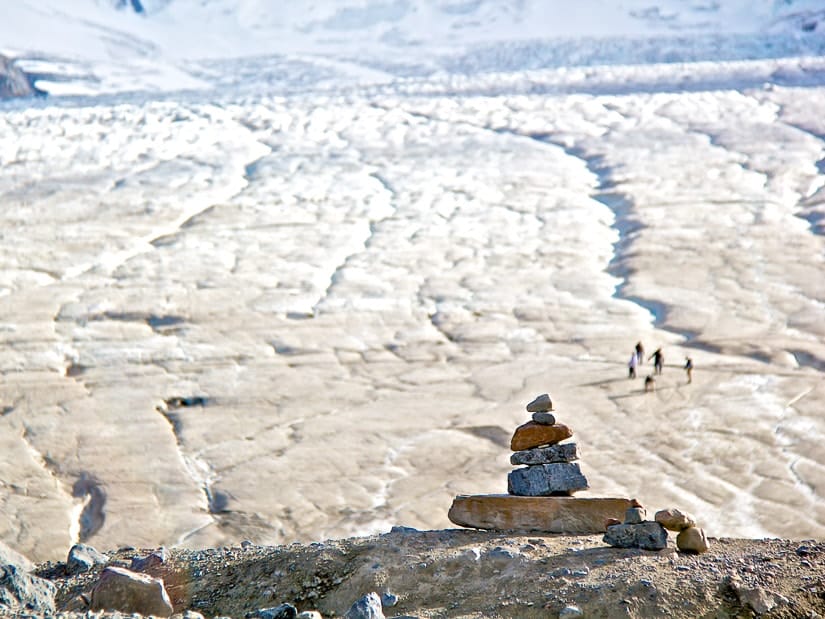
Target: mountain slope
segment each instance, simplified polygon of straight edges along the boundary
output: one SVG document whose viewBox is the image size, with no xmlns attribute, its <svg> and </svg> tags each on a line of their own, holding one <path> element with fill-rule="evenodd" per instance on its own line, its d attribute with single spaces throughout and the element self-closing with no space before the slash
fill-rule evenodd
<svg viewBox="0 0 825 619">
<path fill-rule="evenodd" d="M 560 0 L 426 0 L 382 0 L 294 3 L 274 9 L 265 0 L 80 0 L 69 5 L 58 0 L 22 0 L 4 8 L 6 18 L 0 26 L 1 53 L 18 58 L 18 64 L 34 75 L 39 86 L 52 94 L 94 94 L 135 90 L 172 90 L 208 87 L 215 84 L 208 76 L 210 64 L 227 59 L 272 56 L 344 62 L 347 70 L 337 72 L 351 83 L 355 67 L 382 62 L 381 72 L 401 74 L 525 68 L 525 62 L 541 66 L 545 59 L 534 51 L 536 41 L 556 40 L 552 65 L 726 59 L 821 54 L 824 9 L 813 0 L 747 2 L 736 0 L 682 3 L 675 0 L 611 2 L 570 3 Z M 640 55 L 636 45 L 615 45 L 629 38 L 653 40 Z M 358 82 L 384 79 L 371 71 L 358 75 Z M 660 40 L 677 40 L 662 53 Z M 482 56 L 482 63 L 468 62 L 468 57 Z"/>
</svg>

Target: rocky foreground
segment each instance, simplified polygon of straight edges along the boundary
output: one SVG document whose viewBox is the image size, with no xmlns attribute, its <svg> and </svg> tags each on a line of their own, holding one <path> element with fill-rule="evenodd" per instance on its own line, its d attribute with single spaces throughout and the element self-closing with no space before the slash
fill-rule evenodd
<svg viewBox="0 0 825 619">
<path fill-rule="evenodd" d="M 133 572 L 162 579 L 171 608 L 159 614 L 192 617 L 418 617 L 818 617 L 825 614 L 825 543 L 815 541 L 711 539 L 709 551 L 700 555 L 678 552 L 671 537 L 666 548 L 656 551 L 609 547 L 600 535 L 578 536 L 513 534 L 470 530 L 423 531 L 398 527 L 383 535 L 275 547 L 250 544 L 205 550 L 123 548 L 101 555 L 74 552 L 66 562 L 24 565 L 1 567 L 0 614 L 16 616 L 119 616 L 113 611 L 95 610 L 95 588 L 103 572 Z M 120 607 L 119 614 L 134 615 L 136 607 Z"/>
</svg>

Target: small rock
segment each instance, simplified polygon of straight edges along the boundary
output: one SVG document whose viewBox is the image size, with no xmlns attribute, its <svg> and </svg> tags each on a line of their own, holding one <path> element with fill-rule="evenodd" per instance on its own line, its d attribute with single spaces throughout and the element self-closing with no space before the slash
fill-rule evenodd
<svg viewBox="0 0 825 619">
<path fill-rule="evenodd" d="M 191 610 L 184 610 L 183 612 L 175 613 L 172 615 L 170 619 L 204 619 L 204 617 L 201 613 Z"/>
<path fill-rule="evenodd" d="M 536 412 L 532 414 L 532 420 L 537 423 L 543 425 L 554 425 L 556 422 L 556 418 L 552 413 L 548 412 Z"/>
<path fill-rule="evenodd" d="M 572 605 L 568 605 L 562 609 L 559 613 L 559 619 L 565 619 L 575 617 L 579 617 L 583 616 L 583 612 L 578 606 Z"/>
<path fill-rule="evenodd" d="M 656 512 L 654 519 L 667 529 L 673 531 L 678 532 L 682 530 L 696 525 L 695 519 L 687 513 L 675 508 L 668 508 Z"/>
<path fill-rule="evenodd" d="M 297 619 L 298 613 L 296 608 L 292 605 L 287 603 L 283 603 L 275 607 L 265 608 L 249 612 L 244 616 L 248 619 Z"/>
<path fill-rule="evenodd" d="M 394 533 L 409 534 L 418 532 L 417 528 L 406 526 L 399 525 L 395 525 L 391 527 L 390 533 Z"/>
<path fill-rule="evenodd" d="M 344 616 L 344 619 L 385 619 L 381 604 L 381 600 L 377 593 L 371 592 L 354 603 Z"/>
<path fill-rule="evenodd" d="M 642 523 L 645 519 L 646 515 L 646 510 L 642 507 L 631 507 L 626 510 L 625 514 L 624 523 L 627 524 L 638 524 Z"/>
<path fill-rule="evenodd" d="M 392 593 L 387 591 L 382 594 L 381 599 L 382 606 L 386 608 L 390 608 L 396 606 L 398 602 L 398 596 Z"/>
<path fill-rule="evenodd" d="M 736 594 L 740 602 L 744 606 L 748 606 L 753 610 L 756 615 L 762 615 L 771 611 L 779 605 L 785 605 L 789 604 L 788 598 L 768 590 L 758 587 L 753 587 L 746 585 L 737 577 L 732 577 L 729 581 L 730 587 Z"/>
<path fill-rule="evenodd" d="M 544 412 L 553 410 L 553 405 L 549 394 L 545 393 L 538 396 L 526 406 L 527 412 Z"/>
<path fill-rule="evenodd" d="M 322 615 L 317 611 L 313 610 L 311 611 L 303 611 L 298 614 L 296 619 L 323 619 Z"/>
<path fill-rule="evenodd" d="M 667 547 L 667 531 L 658 523 L 651 521 L 647 521 L 637 524 L 621 524 L 608 527 L 603 537 L 603 541 L 614 547 L 629 548 L 637 547 L 647 550 L 660 550 Z"/>
<path fill-rule="evenodd" d="M 676 541 L 677 548 L 684 552 L 693 552 L 699 554 L 706 552 L 708 549 L 708 543 L 704 532 L 701 528 L 693 527 L 684 528 L 677 536 Z"/>
<path fill-rule="evenodd" d="M 71 548 L 68 554 L 67 561 L 67 571 L 71 574 L 75 574 L 91 570 L 96 565 L 105 565 L 108 561 L 108 557 L 90 546 L 83 544 L 74 544 Z"/>
<path fill-rule="evenodd" d="M 105 567 L 100 577 L 91 590 L 90 610 L 111 610 L 129 613 L 138 613 L 144 615 L 155 615 L 159 617 L 169 617 L 174 611 L 169 597 L 164 587 L 163 581 L 148 575 L 133 572 L 124 568 L 112 567 Z"/>
<path fill-rule="evenodd" d="M 617 525 L 622 524 L 622 523 L 619 519 L 615 518 L 607 518 L 605 521 L 605 530 L 609 527 Z"/>
<path fill-rule="evenodd" d="M 154 551 L 147 556 L 142 558 L 138 557 L 133 557 L 130 565 L 130 569 L 135 572 L 145 572 L 147 571 L 165 564 L 168 559 L 166 548 L 162 547 L 159 549 Z"/>
</svg>

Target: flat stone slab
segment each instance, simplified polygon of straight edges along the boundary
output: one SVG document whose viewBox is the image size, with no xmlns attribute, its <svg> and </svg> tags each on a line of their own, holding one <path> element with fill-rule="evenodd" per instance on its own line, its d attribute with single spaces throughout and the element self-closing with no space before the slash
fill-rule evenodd
<svg viewBox="0 0 825 619">
<path fill-rule="evenodd" d="M 532 497 L 495 495 L 462 495 L 456 496 L 448 513 L 449 520 L 459 526 L 479 529 L 509 531 L 534 531 L 550 533 L 579 534 L 593 534 L 604 533 L 606 520 L 610 518 L 621 520 L 632 503 L 631 499 L 619 498 Z"/>
<path fill-rule="evenodd" d="M 579 458 L 578 448 L 576 443 L 565 443 L 555 445 L 514 452 L 510 458 L 510 463 L 514 465 L 531 465 L 561 462 L 570 462 Z"/>
</svg>

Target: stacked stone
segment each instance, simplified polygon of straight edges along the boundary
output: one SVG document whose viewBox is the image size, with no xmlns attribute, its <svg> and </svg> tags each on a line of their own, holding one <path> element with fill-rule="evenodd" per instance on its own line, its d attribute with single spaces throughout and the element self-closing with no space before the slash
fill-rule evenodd
<svg viewBox="0 0 825 619">
<path fill-rule="evenodd" d="M 693 517 L 674 508 L 663 509 L 656 513 L 653 521 L 645 520 L 646 510 L 634 500 L 634 504 L 626 510 L 624 522 L 616 520 L 608 520 L 603 540 L 613 547 L 631 548 L 636 547 L 648 550 L 660 550 L 666 547 L 668 537 L 667 530 L 678 532 L 676 544 L 679 551 L 700 554 L 708 550 L 707 539 L 703 530 L 697 527 Z"/>
<path fill-rule="evenodd" d="M 675 508 L 669 508 L 658 511 L 655 515 L 655 521 L 661 524 L 664 528 L 678 533 L 676 540 L 677 547 L 680 551 L 700 554 L 708 551 L 708 544 L 706 536 L 703 530 L 697 526 L 694 518 L 688 514 L 681 511 Z"/>
<path fill-rule="evenodd" d="M 576 443 L 561 443 L 572 436 L 573 432 L 568 426 L 556 422 L 552 401 L 547 393 L 540 395 L 527 405 L 526 410 L 532 414 L 532 420 L 518 427 L 511 440 L 511 465 L 526 465 L 511 471 L 508 476 L 508 494 L 520 496 L 572 496 L 575 492 L 588 489 L 588 482 L 575 461 L 579 457 Z"/>
<path fill-rule="evenodd" d="M 647 550 L 661 550 L 667 546 L 667 532 L 660 522 L 646 520 L 646 509 L 634 500 L 633 505 L 626 510 L 624 522 L 614 521 L 607 521 L 603 541 L 614 547 L 629 548 L 639 548 Z"/>
</svg>

